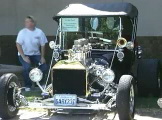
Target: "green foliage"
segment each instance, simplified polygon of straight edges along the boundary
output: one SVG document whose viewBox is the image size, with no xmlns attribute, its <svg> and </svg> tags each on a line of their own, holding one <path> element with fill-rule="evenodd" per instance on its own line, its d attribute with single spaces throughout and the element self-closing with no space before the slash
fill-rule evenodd
<svg viewBox="0 0 162 120">
<path fill-rule="evenodd" d="M 96 31 L 98 31 L 103 33 L 105 35 L 102 37 L 108 39 L 113 40 L 117 39 L 118 35 L 119 21 L 118 19 L 120 18 L 116 17 L 118 18 L 114 17 L 115 21 L 113 22 L 115 22 L 114 27 L 113 29 L 109 29 L 107 23 L 107 19 L 109 18 L 106 17 L 101 18 L 97 19 L 99 20 L 99 26 L 98 26 Z M 87 31 L 94 31 L 96 30 L 93 30 L 90 24 L 90 22 L 91 18 L 86 18 L 85 22 L 85 26 Z"/>
<path fill-rule="evenodd" d="M 142 98 L 144 97 L 137 97 L 136 102 L 137 109 L 138 108 L 159 108 L 159 105 L 158 107 L 157 102 L 158 98 L 150 97 Z"/>
</svg>

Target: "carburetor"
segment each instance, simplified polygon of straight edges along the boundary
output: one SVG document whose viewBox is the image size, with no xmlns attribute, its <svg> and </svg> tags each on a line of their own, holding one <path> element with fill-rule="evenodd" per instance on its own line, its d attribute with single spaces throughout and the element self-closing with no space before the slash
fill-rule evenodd
<svg viewBox="0 0 162 120">
<path fill-rule="evenodd" d="M 71 48 L 68 52 L 69 56 L 68 54 L 68 59 L 72 61 L 81 61 L 85 62 L 86 58 L 92 57 L 91 56 L 91 51 L 92 47 L 91 46 L 88 42 L 88 40 L 83 38 L 83 39 L 74 40 L 74 44 L 72 48 L 72 50 Z"/>
</svg>

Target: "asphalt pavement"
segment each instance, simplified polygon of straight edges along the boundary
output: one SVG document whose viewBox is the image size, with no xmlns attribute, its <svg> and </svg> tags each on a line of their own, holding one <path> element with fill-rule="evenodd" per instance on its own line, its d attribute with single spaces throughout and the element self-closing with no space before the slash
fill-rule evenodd
<svg viewBox="0 0 162 120">
<path fill-rule="evenodd" d="M 113 116 L 114 118 L 114 113 L 108 114 L 104 112 L 100 112 L 89 114 L 64 114 L 66 113 L 62 114 L 56 114 L 56 113 L 49 115 L 48 114 L 46 111 L 41 111 L 31 110 L 33 111 L 25 110 L 20 110 L 17 117 L 12 119 L 13 120 L 112 120 Z M 137 115 L 136 113 L 135 118 L 134 120 L 162 120 L 162 110 L 160 109 L 137 109 Z M 118 115 L 117 114 L 114 120 L 119 120 L 118 117 Z"/>
</svg>

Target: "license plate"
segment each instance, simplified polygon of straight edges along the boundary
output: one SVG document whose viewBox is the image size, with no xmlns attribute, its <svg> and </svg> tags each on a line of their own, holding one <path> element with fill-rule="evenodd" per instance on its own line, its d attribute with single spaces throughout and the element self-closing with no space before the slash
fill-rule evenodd
<svg viewBox="0 0 162 120">
<path fill-rule="evenodd" d="M 57 106 L 76 106 L 77 102 L 77 96 L 73 94 L 55 94 L 54 97 L 54 105 Z"/>
</svg>

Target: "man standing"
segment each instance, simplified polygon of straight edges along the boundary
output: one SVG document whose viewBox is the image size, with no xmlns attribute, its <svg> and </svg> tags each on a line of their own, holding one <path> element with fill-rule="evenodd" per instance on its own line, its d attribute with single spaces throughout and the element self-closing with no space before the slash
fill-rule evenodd
<svg viewBox="0 0 162 120">
<path fill-rule="evenodd" d="M 46 37 L 42 30 L 36 27 L 36 22 L 33 16 L 27 16 L 25 19 L 25 28 L 24 28 L 19 32 L 17 37 L 16 44 L 18 51 L 19 60 L 22 65 L 24 69 L 24 76 L 26 91 L 30 91 L 31 85 L 32 87 L 32 82 L 29 77 L 29 73 L 31 69 L 31 64 L 37 64 L 37 66 L 40 62 L 40 68 L 44 73 L 47 69 L 47 67 L 46 62 L 44 57 L 45 55 L 45 44 L 48 42 Z"/>
</svg>

